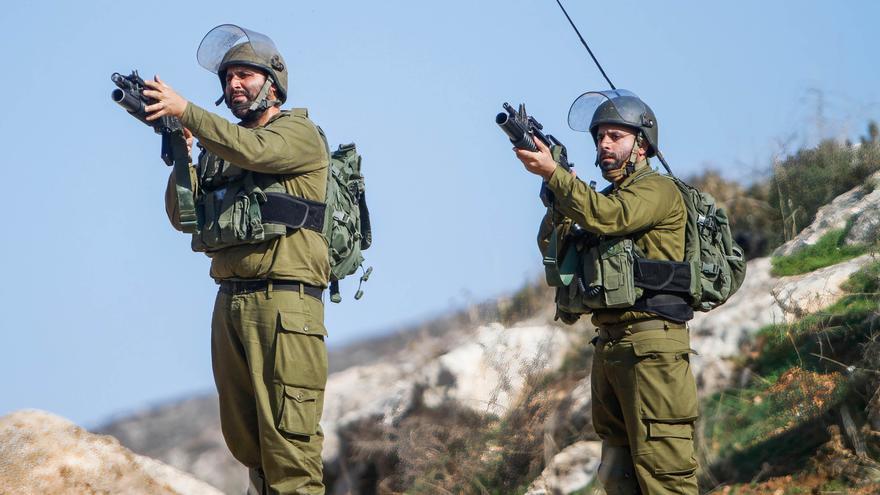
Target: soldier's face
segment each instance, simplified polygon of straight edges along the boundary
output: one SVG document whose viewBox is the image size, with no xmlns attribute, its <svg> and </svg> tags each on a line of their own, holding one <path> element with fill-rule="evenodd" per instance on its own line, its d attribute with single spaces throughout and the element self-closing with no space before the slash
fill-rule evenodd
<svg viewBox="0 0 880 495">
<path fill-rule="evenodd" d="M 614 125 L 606 124 L 608 125 L 600 125 L 597 130 L 597 151 L 600 165 L 603 171 L 607 171 L 620 168 L 630 156 L 637 136 L 628 128 L 624 126 Z"/>
<path fill-rule="evenodd" d="M 258 96 L 261 89 L 266 80 L 266 75 L 260 71 L 247 66 L 230 65 L 227 69 L 226 75 L 225 98 L 226 103 L 236 117 L 241 118 L 245 118 L 248 113 L 248 108 Z"/>
</svg>

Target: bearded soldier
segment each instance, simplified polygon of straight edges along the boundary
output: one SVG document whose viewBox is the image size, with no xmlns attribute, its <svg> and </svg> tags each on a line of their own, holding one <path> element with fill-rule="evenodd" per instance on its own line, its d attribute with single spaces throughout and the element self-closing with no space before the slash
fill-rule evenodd
<svg viewBox="0 0 880 495">
<path fill-rule="evenodd" d="M 558 317 L 571 324 L 582 314 L 590 313 L 597 330 L 591 380 L 593 424 L 604 445 L 598 476 L 608 494 L 694 494 L 698 493 L 693 439 L 697 408 L 696 387 L 689 360 L 691 351 L 686 323 L 694 313 L 682 295 L 649 288 L 650 284 L 639 281 L 640 263 L 683 262 L 687 212 L 682 196 L 674 182 L 652 170 L 648 160 L 658 153 L 658 127 L 653 111 L 635 95 L 624 90 L 585 93 L 573 103 L 568 120 L 573 130 L 590 132 L 596 145 L 598 165 L 611 186 L 599 193 L 556 164 L 550 149 L 536 138 L 537 153 L 513 148 L 528 171 L 542 177 L 553 202 L 539 230 L 539 243 L 547 266 L 563 272 L 575 265 L 573 281 L 557 292 Z"/>
<path fill-rule="evenodd" d="M 233 456 L 249 468 L 252 494 L 323 494 L 321 449 L 324 438 L 320 425 L 327 371 L 322 293 L 329 280 L 328 244 L 322 233 L 329 155 L 322 131 L 309 119 L 307 109 L 280 110 L 288 95 L 286 64 L 271 39 L 259 33 L 232 25 L 221 25 L 207 33 L 196 55 L 200 64 L 218 75 L 223 93 L 221 99 L 240 121 L 236 125 L 185 100 L 157 76 L 144 94 L 157 100 L 147 108 L 151 121 L 166 114 L 180 118 L 190 143 L 195 135 L 202 151 L 192 171 L 196 213 L 201 228 L 192 237 L 192 248 L 211 257 L 211 276 L 220 284 L 212 317 L 212 364 L 220 402 L 222 432 Z M 180 230 L 173 174 L 166 195 L 166 208 L 174 226 Z"/>
</svg>

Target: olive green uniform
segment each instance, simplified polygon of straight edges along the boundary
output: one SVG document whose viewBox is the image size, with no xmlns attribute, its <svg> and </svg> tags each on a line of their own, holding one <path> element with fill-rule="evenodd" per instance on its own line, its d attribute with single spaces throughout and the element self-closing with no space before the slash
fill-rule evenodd
<svg viewBox="0 0 880 495">
<path fill-rule="evenodd" d="M 303 286 L 297 291 L 275 289 L 270 284 L 262 291 L 220 291 L 217 296 L 212 321 L 212 358 L 215 381 L 219 393 L 222 431 L 234 457 L 251 469 L 252 478 L 262 476 L 269 493 L 290 494 L 323 494 L 321 450 L 324 436 L 319 426 L 327 374 L 323 301 L 305 293 Z M 238 126 L 189 102 L 180 121 L 197 137 L 207 153 L 245 170 L 278 176 L 289 194 L 320 202 L 325 200 L 329 158 L 325 142 L 319 130 L 302 109 L 277 114 L 263 127 L 251 129 Z M 302 228 L 281 237 L 260 243 L 227 247 L 211 253 L 211 275 L 216 281 L 243 280 L 294 281 L 322 288 L 326 287 L 329 279 L 328 244 L 321 233 Z M 166 208 L 173 224 L 177 216 L 173 175 L 166 193 Z"/>
<path fill-rule="evenodd" d="M 608 494 L 697 494 L 697 488 L 693 438 L 694 422 L 697 417 L 696 387 L 689 361 L 690 346 L 687 327 L 642 311 L 605 309 L 594 311 L 592 319 L 598 330 L 591 380 L 594 427 L 603 442 L 602 463 L 599 470 L 599 478 Z M 555 197 L 555 210 L 588 231 L 607 236 L 625 236 L 630 238 L 648 259 L 681 261 L 684 257 L 685 228 L 687 213 L 680 193 L 673 182 L 653 172 L 646 162 L 640 162 L 633 173 L 617 186 L 606 196 L 596 192 L 558 166 L 547 185 Z M 539 230 L 539 244 L 543 254 L 555 220 L 549 212 Z"/>
</svg>

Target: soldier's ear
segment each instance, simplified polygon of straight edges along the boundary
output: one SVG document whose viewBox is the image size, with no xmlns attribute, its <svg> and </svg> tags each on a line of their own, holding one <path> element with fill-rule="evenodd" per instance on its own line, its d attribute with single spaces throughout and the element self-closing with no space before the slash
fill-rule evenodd
<svg viewBox="0 0 880 495">
<path fill-rule="evenodd" d="M 640 135 L 639 136 L 639 150 L 641 155 L 647 156 L 649 152 L 650 146 L 649 141 Z"/>
</svg>

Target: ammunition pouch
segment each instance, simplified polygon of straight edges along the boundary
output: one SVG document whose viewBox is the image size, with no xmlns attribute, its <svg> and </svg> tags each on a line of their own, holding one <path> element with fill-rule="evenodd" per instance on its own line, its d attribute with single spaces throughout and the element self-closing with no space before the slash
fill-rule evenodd
<svg viewBox="0 0 880 495">
<path fill-rule="evenodd" d="M 642 294 L 642 289 L 635 284 L 634 267 L 637 257 L 635 245 L 631 239 L 621 237 L 611 238 L 598 238 L 590 235 L 574 236 L 560 244 L 560 227 L 551 234 L 550 243 L 544 258 L 545 272 L 548 284 L 557 288 L 556 302 L 559 310 L 569 313 L 579 314 L 588 313 L 596 309 L 630 308 Z"/>
<path fill-rule="evenodd" d="M 564 313 L 583 314 L 602 309 L 631 309 L 655 313 L 676 321 L 686 321 L 692 317 L 688 302 L 695 290 L 689 263 L 646 259 L 631 239 L 624 237 L 600 237 L 589 234 L 571 235 L 569 223 L 562 223 L 553 231 L 544 258 L 545 273 L 548 285 L 556 288 L 556 302 L 558 311 Z"/>
<path fill-rule="evenodd" d="M 198 252 L 212 252 L 232 246 L 265 242 L 301 228 L 322 232 L 324 224 L 325 204 L 288 194 L 279 176 L 243 171 L 237 175 L 223 181 L 208 182 L 211 186 L 218 182 L 221 186 L 211 189 L 203 187 L 196 201 L 196 211 L 199 228 L 193 234 L 191 248 Z"/>
</svg>

